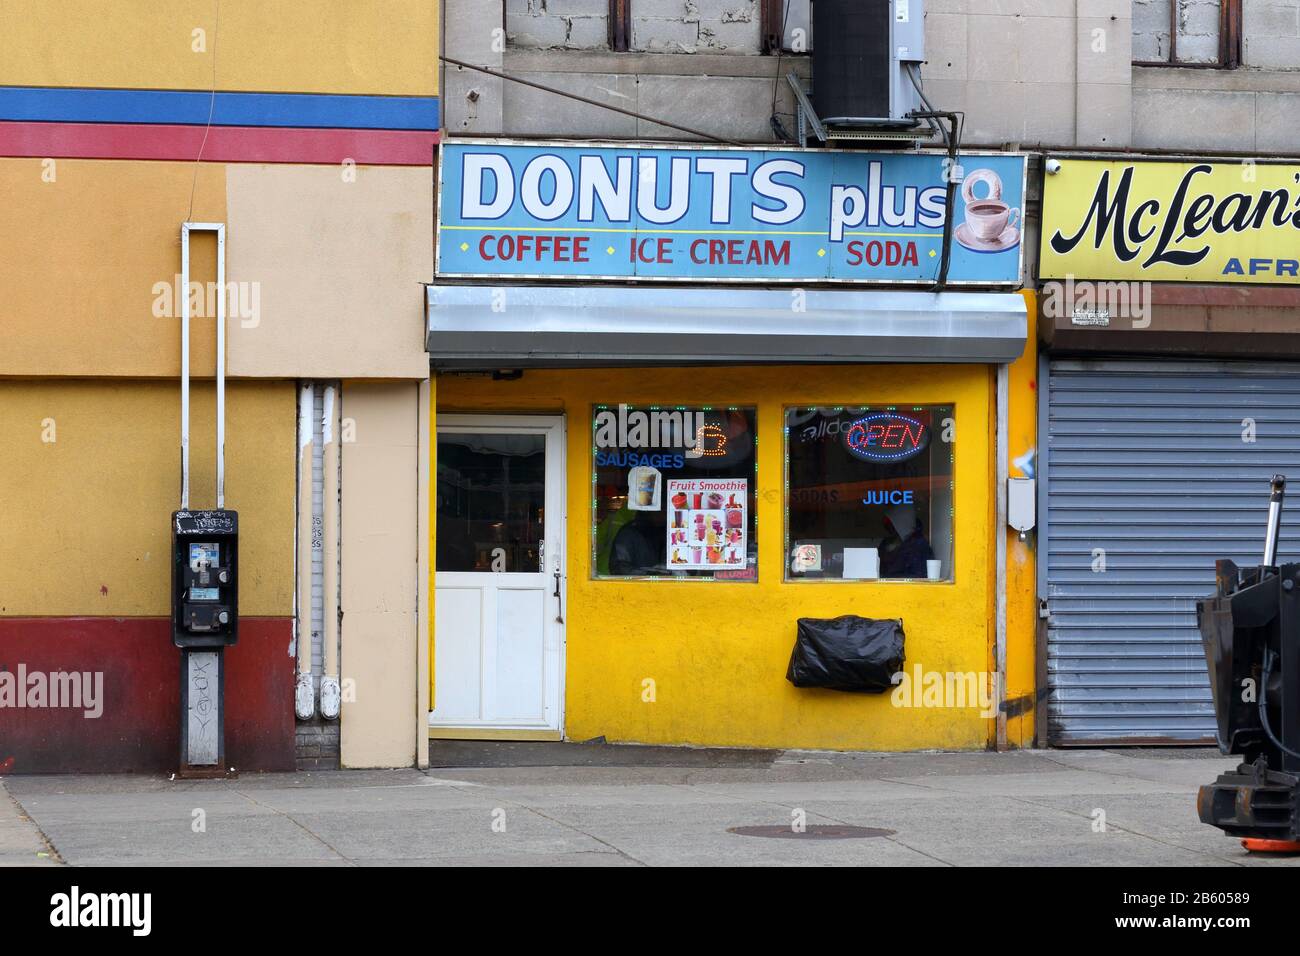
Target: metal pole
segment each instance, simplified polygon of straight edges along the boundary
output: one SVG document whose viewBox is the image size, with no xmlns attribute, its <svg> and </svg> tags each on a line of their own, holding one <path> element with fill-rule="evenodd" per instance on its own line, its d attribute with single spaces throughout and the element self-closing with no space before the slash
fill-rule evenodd
<svg viewBox="0 0 1300 956">
<path fill-rule="evenodd" d="M 1007 712 L 1005 708 L 1007 679 L 1007 506 L 1009 427 L 1009 366 L 1001 363 L 997 368 L 995 382 L 996 391 L 995 480 L 996 517 L 995 522 L 995 668 L 993 697 L 997 710 L 995 721 L 996 749 L 1000 752 L 1008 750 Z"/>
<path fill-rule="evenodd" d="M 1282 475 L 1274 475 L 1271 479 L 1271 489 L 1266 537 L 1263 560 L 1263 565 L 1270 568 L 1276 564 L 1276 560 L 1280 528 L 1281 511 L 1284 497 L 1286 477 Z"/>
<path fill-rule="evenodd" d="M 182 310 L 181 348 L 182 422 L 181 429 L 182 473 L 181 511 L 189 508 L 189 464 L 190 371 L 189 352 L 190 324 L 189 294 L 190 278 L 190 232 L 195 231 L 215 233 L 217 242 L 217 262 L 216 369 L 216 509 L 224 509 L 224 477 L 226 292 L 225 263 L 225 223 L 183 222 L 181 228 L 182 264 Z"/>
<path fill-rule="evenodd" d="M 190 228 L 188 223 L 183 223 L 181 229 L 181 311 L 181 480 L 180 510 L 187 510 L 189 505 L 189 430 L 190 366 L 189 349 L 190 327 L 189 300 L 189 234 Z"/>
<path fill-rule="evenodd" d="M 217 282 L 216 371 L 216 509 L 224 509 L 224 477 L 225 465 L 224 444 L 225 422 L 226 306 L 225 226 L 221 224 L 216 226 L 217 250 Z"/>
</svg>

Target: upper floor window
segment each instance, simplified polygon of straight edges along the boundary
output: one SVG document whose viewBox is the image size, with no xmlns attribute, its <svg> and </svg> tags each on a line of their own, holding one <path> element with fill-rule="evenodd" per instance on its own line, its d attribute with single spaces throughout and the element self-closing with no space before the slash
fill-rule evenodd
<svg viewBox="0 0 1300 956">
<path fill-rule="evenodd" d="M 1242 64 L 1243 0 L 1133 0 L 1133 59 L 1136 65 L 1166 65 L 1199 67 L 1236 68 Z"/>
</svg>

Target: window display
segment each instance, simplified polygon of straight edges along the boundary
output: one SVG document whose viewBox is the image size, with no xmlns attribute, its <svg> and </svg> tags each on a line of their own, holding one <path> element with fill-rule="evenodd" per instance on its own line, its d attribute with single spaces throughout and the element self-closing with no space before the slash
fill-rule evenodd
<svg viewBox="0 0 1300 956">
<path fill-rule="evenodd" d="M 696 578 L 753 581 L 757 579 L 756 518 L 756 417 L 754 408 L 602 405 L 593 410 L 593 569 L 596 577 Z"/>
<path fill-rule="evenodd" d="M 786 488 L 786 580 L 823 579 L 859 580 L 874 579 L 952 580 L 953 535 L 954 411 L 951 405 L 934 406 L 852 406 L 787 408 L 785 414 Z"/>
</svg>

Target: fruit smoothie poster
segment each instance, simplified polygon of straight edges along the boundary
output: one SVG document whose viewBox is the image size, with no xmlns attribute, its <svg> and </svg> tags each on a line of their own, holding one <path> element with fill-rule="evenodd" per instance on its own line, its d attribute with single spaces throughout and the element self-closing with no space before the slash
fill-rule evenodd
<svg viewBox="0 0 1300 956">
<path fill-rule="evenodd" d="M 667 565 L 669 569 L 743 569 L 746 565 L 747 504 L 747 479 L 668 479 L 666 488 L 668 503 L 667 540 Z"/>
</svg>

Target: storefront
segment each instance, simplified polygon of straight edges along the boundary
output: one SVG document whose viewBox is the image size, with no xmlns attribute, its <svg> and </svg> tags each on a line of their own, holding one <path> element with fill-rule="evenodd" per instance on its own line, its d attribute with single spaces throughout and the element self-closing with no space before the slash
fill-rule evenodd
<svg viewBox="0 0 1300 956">
<path fill-rule="evenodd" d="M 1294 166 L 1232 162 L 1062 159 L 1060 173 L 1045 177 L 1039 322 L 1050 351 L 1041 362 L 1040 526 L 1043 548 L 1039 586 L 1045 617 L 1042 639 L 1048 677 L 1047 741 L 1059 745 L 1214 743 L 1215 721 L 1194 603 L 1214 590 L 1214 561 L 1225 556 L 1247 566 L 1261 560 L 1269 476 L 1300 473 L 1300 290 L 1296 262 L 1276 257 L 1294 246 L 1297 195 Z M 1298 553 L 1295 537 L 1283 534 L 1280 550 L 1292 561 Z"/>
<path fill-rule="evenodd" d="M 1027 316 L 1020 284 L 1024 159 L 1010 154 L 969 157 L 963 220 L 954 227 L 948 291 L 899 291 L 905 285 L 932 285 L 944 239 L 942 156 L 458 142 L 441 149 L 437 282 L 429 287 L 429 348 L 434 370 L 432 735 L 860 749 L 982 748 L 994 741 L 1005 685 L 998 677 L 998 371 L 1024 352 Z M 892 693 L 854 694 L 793 688 L 785 676 L 798 618 L 846 615 L 903 619 L 907 676 Z M 956 684 L 967 697 L 957 702 L 943 695 Z"/>
<path fill-rule="evenodd" d="M 198 674 L 189 689 L 174 639 L 173 516 L 180 505 L 182 422 L 188 422 L 189 508 L 217 505 L 218 451 L 223 458 L 224 506 L 238 514 L 236 642 L 225 651 L 220 707 L 227 767 L 239 772 L 415 765 L 422 740 L 414 703 L 426 671 L 417 661 L 426 635 L 416 559 L 428 509 L 413 477 L 424 461 L 421 401 L 427 382 L 422 285 L 432 272 L 432 155 L 440 135 L 439 2 L 214 4 L 204 0 L 68 0 L 59 4 L 6 2 L 0 15 L 0 449 L 0 773 L 173 773 L 181 750 L 181 714 L 210 716 Z M 223 414 L 217 411 L 216 368 L 226 368 Z M 191 389 L 182 399 L 182 356 L 188 354 Z"/>
</svg>

